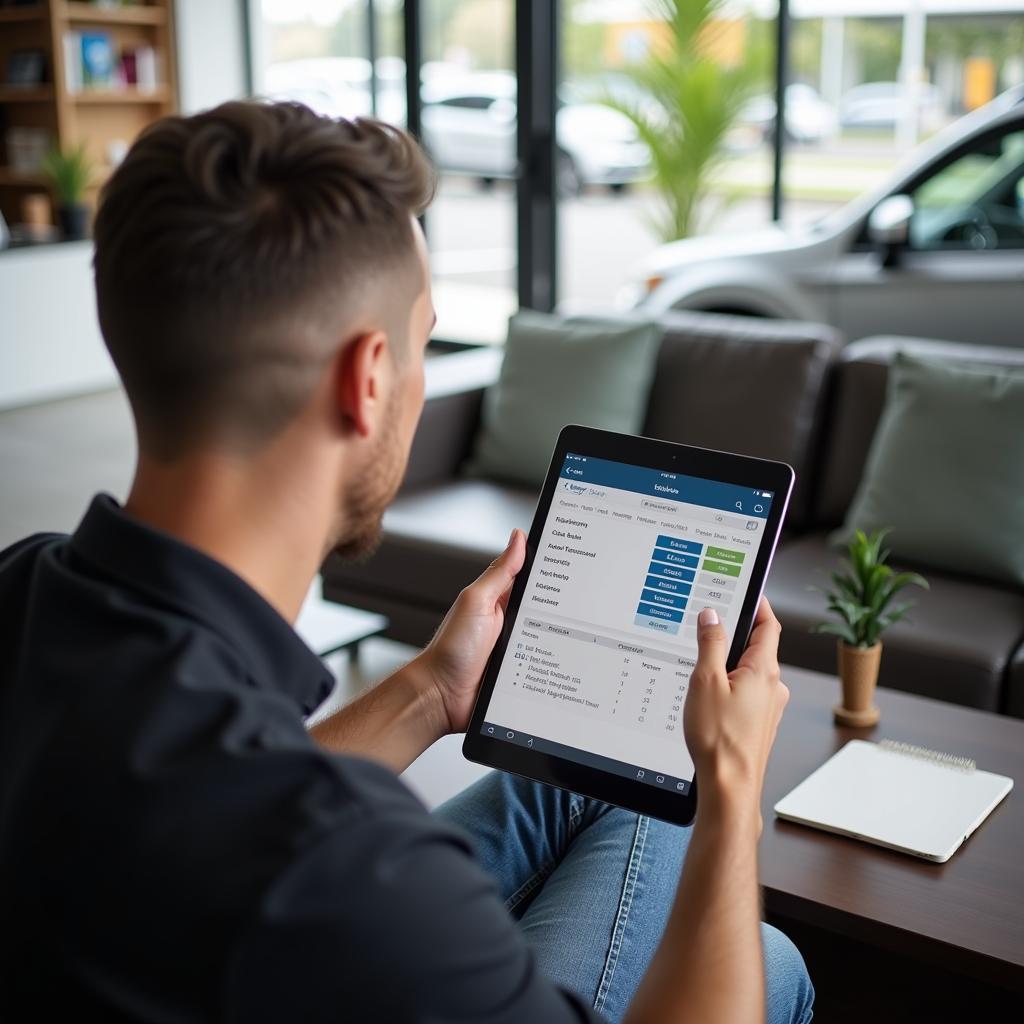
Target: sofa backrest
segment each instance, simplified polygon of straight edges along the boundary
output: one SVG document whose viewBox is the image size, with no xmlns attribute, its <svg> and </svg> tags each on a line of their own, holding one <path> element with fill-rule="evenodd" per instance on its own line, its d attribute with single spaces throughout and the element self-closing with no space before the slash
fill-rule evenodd
<svg viewBox="0 0 1024 1024">
<path fill-rule="evenodd" d="M 811 525 L 823 528 L 832 528 L 841 524 L 852 501 L 864 471 L 868 455 L 885 402 L 889 368 L 897 351 L 921 357 L 997 366 L 1009 365 L 1024 366 L 1024 350 L 1001 347 L 989 347 L 896 336 L 878 336 L 854 342 L 843 350 L 833 368 L 829 391 L 827 419 L 816 472 Z"/>
<path fill-rule="evenodd" d="M 787 521 L 788 528 L 799 529 L 806 523 L 810 505 L 810 472 L 815 462 L 822 417 L 823 390 L 829 369 L 842 346 L 841 334 L 827 325 L 674 311 L 660 320 L 665 332 L 658 356 L 643 430 L 647 436 L 786 462 L 793 467 L 798 478 Z"/>
</svg>

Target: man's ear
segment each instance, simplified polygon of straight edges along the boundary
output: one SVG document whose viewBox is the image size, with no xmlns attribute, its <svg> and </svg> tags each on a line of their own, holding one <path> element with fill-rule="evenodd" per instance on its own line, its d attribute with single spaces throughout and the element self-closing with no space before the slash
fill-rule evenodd
<svg viewBox="0 0 1024 1024">
<path fill-rule="evenodd" d="M 386 333 L 378 330 L 357 336 L 344 345 L 339 353 L 335 377 L 335 392 L 338 410 L 343 421 L 364 438 L 370 434 L 383 407 L 388 371 L 388 343 Z"/>
</svg>

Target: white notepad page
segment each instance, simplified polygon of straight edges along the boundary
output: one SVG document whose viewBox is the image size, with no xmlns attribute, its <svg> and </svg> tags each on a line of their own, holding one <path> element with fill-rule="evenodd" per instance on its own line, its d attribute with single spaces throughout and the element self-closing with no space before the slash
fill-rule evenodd
<svg viewBox="0 0 1024 1024">
<path fill-rule="evenodd" d="M 773 807 L 778 817 L 856 838 L 938 862 L 946 862 L 1013 787 L 1013 779 L 973 768 L 973 763 L 917 748 L 896 749 L 863 740 L 852 740 Z"/>
</svg>

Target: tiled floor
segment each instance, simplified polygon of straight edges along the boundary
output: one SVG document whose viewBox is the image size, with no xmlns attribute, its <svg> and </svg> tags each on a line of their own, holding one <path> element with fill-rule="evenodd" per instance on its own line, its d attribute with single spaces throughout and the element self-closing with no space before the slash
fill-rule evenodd
<svg viewBox="0 0 1024 1024">
<path fill-rule="evenodd" d="M 112 390 L 75 398 L 0 412 L 0 549 L 31 533 L 46 530 L 68 531 L 75 527 L 93 494 L 102 489 L 123 500 L 130 483 L 135 453 L 134 433 L 127 402 L 120 390 Z"/>
<path fill-rule="evenodd" d="M 0 550 L 35 531 L 73 531 L 93 495 L 104 490 L 123 501 L 130 484 L 135 454 L 134 433 L 127 401 L 118 389 L 14 410 L 0 411 Z M 358 662 L 352 663 L 344 653 L 329 660 L 339 682 L 334 695 L 320 712 L 326 714 L 347 702 L 352 696 L 406 662 L 417 652 L 411 647 L 376 638 L 361 644 Z M 460 737 L 448 737 L 425 754 L 407 772 L 407 782 L 428 804 L 435 805 L 483 773 L 464 760 L 459 751 Z"/>
</svg>

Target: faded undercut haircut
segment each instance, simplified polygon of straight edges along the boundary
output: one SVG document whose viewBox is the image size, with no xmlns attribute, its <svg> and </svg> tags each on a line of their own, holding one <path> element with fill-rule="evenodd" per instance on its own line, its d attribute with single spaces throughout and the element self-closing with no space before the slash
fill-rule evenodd
<svg viewBox="0 0 1024 1024">
<path fill-rule="evenodd" d="M 286 426 L 305 405 L 352 317 L 376 288 L 395 309 L 409 306 L 424 284 L 415 253 L 413 221 L 434 195 L 434 173 L 418 144 L 404 132 L 371 119 L 329 119 L 297 103 L 231 102 L 191 117 L 166 117 L 144 130 L 104 188 L 95 224 L 95 278 L 101 331 L 131 401 L 142 451 L 159 459 L 172 459 L 212 440 L 242 451 L 256 450 Z"/>
</svg>

